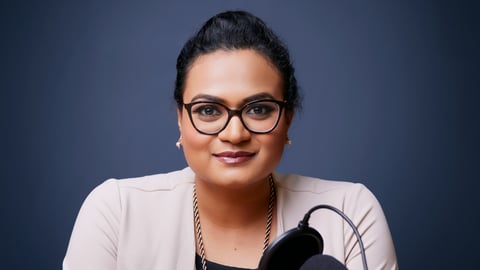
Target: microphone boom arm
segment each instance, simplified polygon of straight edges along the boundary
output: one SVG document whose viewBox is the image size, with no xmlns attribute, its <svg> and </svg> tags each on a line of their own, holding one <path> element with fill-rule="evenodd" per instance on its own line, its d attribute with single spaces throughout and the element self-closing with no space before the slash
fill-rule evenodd
<svg viewBox="0 0 480 270">
<path fill-rule="evenodd" d="M 317 205 L 310 209 L 305 215 L 303 219 L 299 222 L 298 227 L 302 229 L 309 227 L 308 222 L 312 213 L 317 210 L 320 209 L 328 209 L 335 212 L 343 218 L 350 226 L 354 232 L 356 236 L 360 249 L 363 266 L 363 270 L 368 270 L 368 269 L 365 252 L 364 245 L 359 232 L 357 228 L 350 218 L 344 213 L 340 210 L 339 209 L 329 205 Z"/>
</svg>

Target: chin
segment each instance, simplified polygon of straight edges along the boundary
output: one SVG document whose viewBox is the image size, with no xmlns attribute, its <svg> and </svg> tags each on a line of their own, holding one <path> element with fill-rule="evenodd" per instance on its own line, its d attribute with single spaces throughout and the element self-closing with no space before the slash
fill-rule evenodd
<svg viewBox="0 0 480 270">
<path fill-rule="evenodd" d="M 219 173 L 214 176 L 216 179 L 216 183 L 227 186 L 236 186 L 238 187 L 243 186 L 250 185 L 261 179 L 262 179 L 268 176 L 269 172 L 260 172 L 250 169 L 246 168 L 242 168 L 236 167 L 238 168 L 233 168 L 225 170 L 219 170 Z"/>
</svg>

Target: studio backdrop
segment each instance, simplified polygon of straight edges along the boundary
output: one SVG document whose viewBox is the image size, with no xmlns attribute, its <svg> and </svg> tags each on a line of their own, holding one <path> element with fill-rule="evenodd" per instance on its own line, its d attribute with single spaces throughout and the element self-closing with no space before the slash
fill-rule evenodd
<svg viewBox="0 0 480 270">
<path fill-rule="evenodd" d="M 303 110 L 296 114 L 290 134 L 292 145 L 287 148 L 278 170 L 329 179 L 361 182 L 373 191 L 382 205 L 389 222 L 400 266 L 404 269 L 471 269 L 477 266 L 479 202 L 478 195 L 478 108 L 479 49 L 478 4 L 470 1 L 135 1 L 11 1 L 0 5 L 2 36 L 1 54 L 1 156 L 2 184 L 0 200 L 2 237 L 0 241 L 2 269 L 60 269 L 74 221 L 82 202 L 93 188 L 108 178 L 124 178 L 177 170 L 186 166 L 182 153 L 174 146 L 179 136 L 173 93 L 176 57 L 184 42 L 199 28 L 201 23 L 217 12 L 229 9 L 245 9 L 264 19 L 289 46 L 303 97 Z"/>
</svg>

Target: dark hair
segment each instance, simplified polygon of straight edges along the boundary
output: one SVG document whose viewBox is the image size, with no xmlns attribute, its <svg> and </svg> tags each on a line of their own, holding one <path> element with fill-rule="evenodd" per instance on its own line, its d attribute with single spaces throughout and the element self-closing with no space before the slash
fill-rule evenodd
<svg viewBox="0 0 480 270">
<path fill-rule="evenodd" d="M 227 11 L 218 14 L 209 19 L 194 36 L 189 39 L 182 49 L 177 59 L 177 75 L 175 83 L 174 97 L 179 109 L 183 104 L 183 95 L 186 76 L 193 62 L 200 56 L 219 50 L 223 50 L 252 49 L 264 55 L 279 71 L 283 80 L 284 98 L 287 102 L 286 110 L 290 111 L 301 106 L 297 83 L 287 47 L 273 31 L 259 18 L 245 11 Z"/>
</svg>

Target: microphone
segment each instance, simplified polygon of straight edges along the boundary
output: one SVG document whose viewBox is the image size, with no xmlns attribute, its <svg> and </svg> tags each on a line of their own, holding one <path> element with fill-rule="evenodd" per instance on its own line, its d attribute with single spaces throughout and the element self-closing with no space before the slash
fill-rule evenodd
<svg viewBox="0 0 480 270">
<path fill-rule="evenodd" d="M 292 270 L 326 269 L 339 270 L 343 270 L 347 269 L 341 263 L 331 256 L 322 255 L 324 245 L 322 236 L 314 229 L 309 226 L 308 222 L 312 213 L 319 209 L 327 209 L 335 212 L 343 218 L 351 227 L 357 239 L 361 254 L 363 267 L 364 270 L 368 270 L 364 245 L 359 232 L 352 220 L 345 215 L 341 210 L 329 205 L 317 205 L 310 209 L 299 223 L 297 227 L 286 231 L 271 243 L 264 252 L 259 263 L 258 270 L 275 270 L 279 269 Z"/>
<path fill-rule="evenodd" d="M 299 270 L 320 270 L 318 269 L 327 270 L 348 270 L 345 266 L 333 257 L 328 255 L 327 255 L 318 254 L 311 257 L 301 266 Z"/>
<path fill-rule="evenodd" d="M 287 231 L 280 236 L 271 243 L 264 252 L 259 263 L 258 270 L 276 270 L 280 269 L 291 270 L 298 270 L 307 259 L 317 254 L 321 254 L 323 251 L 323 239 L 319 233 L 314 229 L 308 226 L 298 226 Z"/>
</svg>

